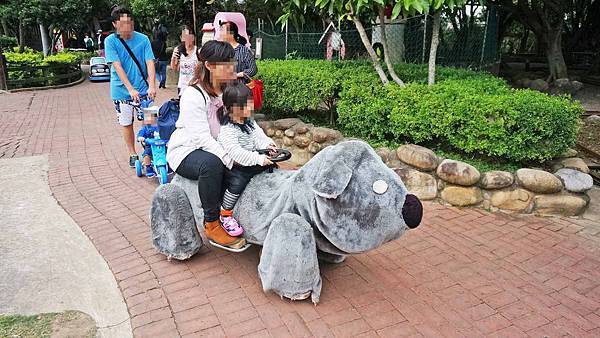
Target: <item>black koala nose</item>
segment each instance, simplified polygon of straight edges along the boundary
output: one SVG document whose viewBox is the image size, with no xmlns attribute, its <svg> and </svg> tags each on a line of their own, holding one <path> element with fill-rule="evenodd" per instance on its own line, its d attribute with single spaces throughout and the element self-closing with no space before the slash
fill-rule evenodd
<svg viewBox="0 0 600 338">
<path fill-rule="evenodd" d="M 407 194 L 405 200 L 404 207 L 403 205 L 402 212 L 403 218 L 407 226 L 411 229 L 418 227 L 422 219 L 423 213 L 423 207 L 421 202 L 415 195 L 411 194 Z"/>
</svg>

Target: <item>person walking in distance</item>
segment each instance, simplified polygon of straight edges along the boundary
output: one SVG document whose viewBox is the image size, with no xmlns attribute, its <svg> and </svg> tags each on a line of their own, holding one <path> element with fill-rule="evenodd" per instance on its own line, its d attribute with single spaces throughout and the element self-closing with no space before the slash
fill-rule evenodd
<svg viewBox="0 0 600 338">
<path fill-rule="evenodd" d="M 101 29 L 97 31 L 97 42 L 96 44 L 98 48 L 98 56 L 103 57 L 105 57 L 105 42 L 106 36 L 104 35 L 102 30 Z"/>
<path fill-rule="evenodd" d="M 92 38 L 90 38 L 88 34 L 85 34 L 84 42 L 87 52 L 93 52 L 94 48 L 94 43 Z"/>
<path fill-rule="evenodd" d="M 135 162 L 138 158 L 135 149 L 135 139 L 133 124 L 136 106 L 142 100 L 149 98 L 154 99 L 156 94 L 154 56 L 148 36 L 133 30 L 134 22 L 130 11 L 122 7 L 114 7 L 111 14 L 113 25 L 117 31 L 105 39 L 105 49 L 107 62 L 112 64 L 110 82 L 111 97 L 115 105 L 118 123 L 122 128 L 123 138 L 129 154 L 129 167 L 135 167 Z"/>
</svg>

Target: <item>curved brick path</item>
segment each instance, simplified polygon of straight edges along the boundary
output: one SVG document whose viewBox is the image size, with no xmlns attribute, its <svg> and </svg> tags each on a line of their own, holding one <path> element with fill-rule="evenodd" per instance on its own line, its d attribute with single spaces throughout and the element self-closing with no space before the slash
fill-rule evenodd
<svg viewBox="0 0 600 338">
<path fill-rule="evenodd" d="M 148 206 L 156 181 L 139 178 L 126 165 L 127 159 L 108 96 L 108 85 L 86 83 L 72 88 L 4 95 L 0 95 L 0 158 L 49 153 L 50 162 L 49 183 L 57 200 L 80 226 L 107 261 L 115 276 L 128 306 L 135 335 L 153 337 L 248 335 L 263 337 L 270 333 L 273 337 L 296 336 L 357 336 L 374 337 L 425 336 L 429 337 L 528 336 L 600 336 L 600 226 L 575 220 L 509 216 L 473 210 L 462 210 L 426 203 L 426 216 L 421 228 L 371 253 L 351 257 L 338 266 L 322 265 L 323 283 L 322 302 L 316 307 L 308 302 L 290 302 L 262 292 L 257 275 L 258 250 L 254 248 L 240 255 L 206 248 L 187 262 L 169 262 L 152 248 L 148 223 Z"/>
</svg>

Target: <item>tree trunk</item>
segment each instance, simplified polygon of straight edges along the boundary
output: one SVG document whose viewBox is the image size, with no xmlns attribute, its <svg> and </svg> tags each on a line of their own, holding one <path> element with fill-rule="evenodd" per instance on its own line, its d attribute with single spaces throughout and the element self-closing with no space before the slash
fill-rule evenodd
<svg viewBox="0 0 600 338">
<path fill-rule="evenodd" d="M 25 34 L 23 24 L 21 20 L 19 22 L 19 51 L 21 54 L 24 50 L 24 38 Z"/>
<path fill-rule="evenodd" d="M 397 83 L 401 88 L 406 86 L 402 80 L 398 76 L 395 71 L 391 60 L 389 55 L 389 51 L 387 43 L 385 24 L 385 11 L 384 7 L 379 7 L 379 19 L 380 23 L 379 25 L 381 40 L 383 46 L 384 56 L 384 61 L 391 77 L 395 83 Z"/>
<path fill-rule="evenodd" d="M 7 71 L 5 67 L 6 63 L 4 54 L 2 53 L 2 49 L 0 49 L 0 90 L 7 90 L 7 81 L 6 83 L 7 77 Z"/>
<path fill-rule="evenodd" d="M 93 18 L 94 32 L 92 33 L 95 33 L 102 28 L 101 27 L 101 26 L 98 18 L 94 16 Z M 92 35 L 91 37 L 93 37 Z"/>
<path fill-rule="evenodd" d="M 10 36 L 10 33 L 7 21 L 5 20 L 7 19 L 0 19 L 0 21 L 3 31 L 3 35 L 8 36 Z"/>
<path fill-rule="evenodd" d="M 50 48 L 48 38 L 48 32 L 44 24 L 40 21 L 38 22 L 41 36 L 42 43 L 42 47 L 44 56 L 48 56 Z"/>
<path fill-rule="evenodd" d="M 381 80 L 384 85 L 390 83 L 383 69 L 371 44 L 363 26 L 359 19 L 356 16 L 352 15 L 352 20 L 355 25 L 360 36 L 361 40 L 369 55 L 371 60 L 372 64 Z"/>
<path fill-rule="evenodd" d="M 536 55 L 538 56 L 542 56 L 544 52 L 544 50 L 547 50 L 547 44 L 545 41 L 545 37 L 543 33 L 538 32 L 534 32 L 536 36 Z"/>
<path fill-rule="evenodd" d="M 564 58 L 562 50 L 562 41 L 561 37 L 562 33 L 562 29 L 560 28 L 549 30 L 547 35 L 546 50 L 547 57 L 551 80 L 552 79 L 568 78 L 567 67 Z"/>
<path fill-rule="evenodd" d="M 197 26 L 196 9 L 196 1 L 194 0 L 192 0 L 192 4 L 193 22 L 193 31 L 196 32 L 197 32 Z"/>
<path fill-rule="evenodd" d="M 428 85 L 431 86 L 435 83 L 435 77 L 436 63 L 437 51 L 439 43 L 440 18 L 441 11 L 437 10 L 434 14 L 433 19 L 432 37 L 430 51 L 429 56 L 428 79 Z"/>
</svg>

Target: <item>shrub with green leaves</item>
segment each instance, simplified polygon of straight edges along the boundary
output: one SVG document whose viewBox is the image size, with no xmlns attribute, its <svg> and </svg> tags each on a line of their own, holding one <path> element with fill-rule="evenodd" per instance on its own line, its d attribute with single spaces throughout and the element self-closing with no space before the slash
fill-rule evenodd
<svg viewBox="0 0 600 338">
<path fill-rule="evenodd" d="M 55 64 L 59 63 L 66 64 L 75 62 L 80 61 L 80 55 L 70 52 L 61 52 L 56 54 L 48 56 L 44 59 L 44 61 L 50 64 Z"/>
<path fill-rule="evenodd" d="M 446 149 L 474 156 L 502 159 L 508 161 L 548 160 L 559 155 L 574 144 L 578 128 L 578 120 L 582 110 L 580 104 L 571 102 L 569 98 L 550 96 L 536 91 L 511 89 L 504 80 L 490 74 L 440 66 L 437 71 L 438 84 L 427 87 L 427 65 L 400 64 L 395 66 L 398 75 L 409 84 L 404 89 L 394 84 L 383 86 L 369 63 L 358 61 L 333 62 L 309 60 L 289 60 L 285 61 L 264 61 L 259 63 L 260 77 L 265 83 L 265 111 L 283 111 L 297 114 L 316 109 L 324 102 L 335 102 L 338 125 L 346 135 L 365 139 L 372 143 L 386 144 L 407 142 L 439 145 Z"/>
<path fill-rule="evenodd" d="M 62 63 L 67 64 L 75 62 L 81 59 L 81 54 L 70 52 L 61 52 L 44 58 L 43 53 L 26 47 L 22 54 L 17 51 L 5 53 L 8 65 L 29 65 L 34 66 L 50 64 L 60 64 Z"/>
<path fill-rule="evenodd" d="M 8 51 L 17 46 L 17 39 L 14 37 L 4 36 L 6 35 L 0 35 L 0 50 L 4 50 Z"/>
<path fill-rule="evenodd" d="M 544 161 L 558 156 L 574 144 L 578 129 L 578 120 L 583 110 L 578 103 L 572 103 L 567 97 L 555 97 L 531 90 L 512 90 L 508 88 L 488 88 L 489 92 L 478 90 L 470 80 L 451 80 L 432 87 L 410 85 L 405 89 L 397 89 L 398 104 L 391 109 L 390 116 L 391 131 L 395 139 L 404 139 L 414 142 L 434 141 L 445 144 L 466 153 L 497 157 L 515 161 L 525 161 L 529 160 Z"/>
<path fill-rule="evenodd" d="M 83 64 L 89 64 L 89 60 L 93 57 L 97 56 L 96 52 L 79 51 L 69 50 L 66 52 L 69 54 L 73 54 L 77 59 L 79 61 Z"/>
<path fill-rule="evenodd" d="M 265 98 L 264 105 L 267 113 L 272 112 L 294 113 L 320 109 L 322 104 L 332 104 L 336 97 L 339 90 L 340 82 L 335 66 L 330 62 L 319 60 L 283 60 L 279 61 L 258 61 L 259 77 L 264 83 L 264 94 Z"/>
<path fill-rule="evenodd" d="M 43 64 L 43 60 L 44 58 L 42 52 L 37 52 L 31 49 L 26 48 L 23 53 L 19 53 L 18 51 L 10 52 L 5 53 L 6 60 L 9 65 L 38 65 Z"/>
</svg>

